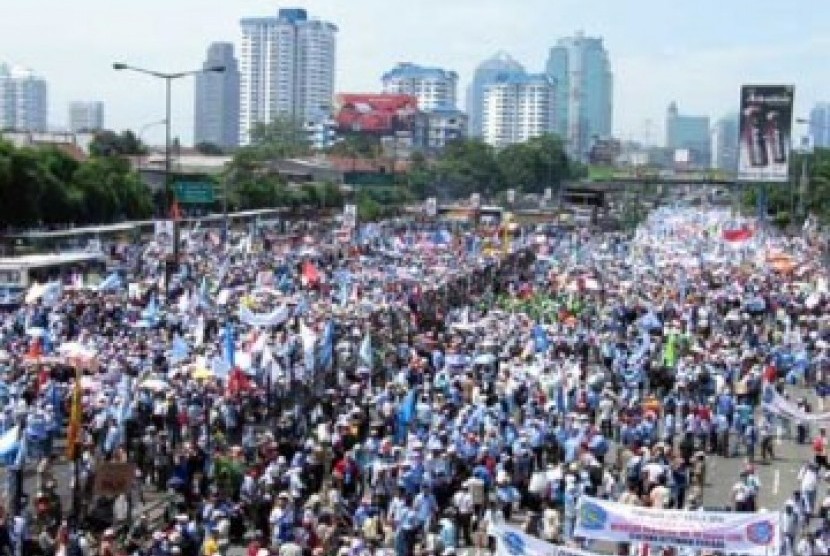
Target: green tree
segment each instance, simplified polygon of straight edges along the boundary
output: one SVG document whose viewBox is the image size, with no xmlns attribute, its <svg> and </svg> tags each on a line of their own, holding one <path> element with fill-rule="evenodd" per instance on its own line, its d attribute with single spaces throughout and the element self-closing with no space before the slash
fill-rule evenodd
<svg viewBox="0 0 830 556">
<path fill-rule="evenodd" d="M 350 133 L 344 135 L 327 150 L 328 154 L 344 157 L 355 158 L 376 158 L 381 149 L 380 139 L 378 136 L 364 133 Z"/>
<path fill-rule="evenodd" d="M 258 161 L 272 161 L 304 155 L 309 153 L 311 145 L 307 134 L 299 122 L 291 118 L 280 116 L 267 123 L 259 123 L 254 126 L 250 135 L 250 144 L 240 150 L 253 154 Z"/>
<path fill-rule="evenodd" d="M 507 147 L 500 151 L 497 156 L 498 164 L 505 179 L 505 189 L 515 188 L 527 193 L 542 193 L 546 187 L 556 188 L 563 180 L 573 177 L 569 160 L 564 150 L 564 145 L 558 137 L 551 135 L 542 135 Z"/>
<path fill-rule="evenodd" d="M 453 198 L 466 197 L 476 192 L 489 194 L 499 190 L 503 183 L 503 176 L 496 160 L 496 153 L 493 147 L 477 139 L 465 139 L 450 142 L 434 166 L 434 177 L 438 195 Z"/>
<path fill-rule="evenodd" d="M 194 145 L 195 150 L 201 154 L 205 155 L 209 155 L 216 156 L 224 154 L 224 150 L 219 146 L 214 143 L 210 142 L 200 142 Z"/>
<path fill-rule="evenodd" d="M 364 222 L 373 221 L 382 217 L 384 213 L 382 205 L 375 200 L 369 195 L 369 194 L 362 192 L 358 195 L 356 205 L 359 221 Z"/>
<path fill-rule="evenodd" d="M 122 131 L 120 134 L 109 130 L 106 130 L 96 133 L 89 146 L 89 151 L 92 156 L 132 156 L 146 154 L 146 147 L 133 131 L 129 130 Z"/>
</svg>

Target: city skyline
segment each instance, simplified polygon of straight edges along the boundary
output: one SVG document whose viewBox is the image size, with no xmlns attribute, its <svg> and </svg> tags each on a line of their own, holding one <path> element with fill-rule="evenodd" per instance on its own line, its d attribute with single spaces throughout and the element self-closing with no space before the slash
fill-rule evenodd
<svg viewBox="0 0 830 556">
<path fill-rule="evenodd" d="M 707 0 L 691 5 L 671 5 L 653 0 L 636 0 L 622 4 L 606 0 L 588 2 L 524 0 L 520 7 L 503 0 L 457 0 L 452 3 L 424 0 L 415 4 L 367 0 L 347 5 L 329 0 L 302 0 L 280 3 L 252 0 L 227 3 L 216 0 L 148 1 L 129 7 L 100 0 L 81 0 L 70 5 L 49 0 L 34 0 L 18 5 L 0 34 L 0 46 L 8 63 L 30 67 L 49 82 L 51 126 L 65 127 L 63 106 L 75 98 L 101 98 L 108 107 L 108 124 L 115 129 L 136 128 L 163 117 L 163 84 L 112 73 L 111 62 L 121 61 L 166 72 L 199 68 L 208 43 L 225 40 L 239 45 L 239 19 L 275 15 L 280 8 L 298 7 L 338 26 L 336 91 L 377 91 L 377 76 L 402 61 L 442 67 L 459 73 L 459 106 L 465 106 L 464 93 L 478 64 L 500 50 L 506 51 L 532 73 L 543 71 L 548 52 L 558 39 L 581 31 L 604 39 L 614 76 L 614 135 L 624 140 L 649 138 L 654 145 L 664 134 L 662 117 L 666 104 L 675 99 L 691 113 L 706 114 L 714 120 L 737 109 L 740 86 L 745 83 L 782 83 L 796 86 L 796 116 L 805 118 L 814 104 L 830 97 L 830 78 L 824 70 L 823 50 L 830 44 L 825 28 L 830 21 L 830 8 L 815 1 L 807 19 L 772 1 L 721 3 Z M 187 143 L 192 139 L 193 82 L 181 82 L 173 87 L 173 133 Z M 89 29 L 79 35 L 59 22 L 80 19 L 90 22 Z M 58 29 L 49 41 L 27 29 L 46 27 Z M 149 141 L 157 141 L 162 131 L 155 129 L 147 133 Z M 643 13 L 648 13 L 648 33 L 643 30 Z M 383 24 L 375 23 L 384 12 Z"/>
</svg>

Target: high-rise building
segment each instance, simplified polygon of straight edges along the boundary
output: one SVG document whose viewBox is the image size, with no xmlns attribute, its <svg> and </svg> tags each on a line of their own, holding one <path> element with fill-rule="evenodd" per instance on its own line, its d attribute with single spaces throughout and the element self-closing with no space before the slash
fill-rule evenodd
<svg viewBox="0 0 830 556">
<path fill-rule="evenodd" d="M 217 42 L 209 46 L 203 68 L 207 70 L 220 66 L 225 68 L 223 72 L 206 71 L 196 75 L 194 85 L 195 96 L 194 103 L 194 144 L 210 143 L 225 149 L 231 149 L 239 144 L 239 86 L 240 79 L 239 68 L 235 57 L 233 43 Z"/>
<path fill-rule="evenodd" d="M 469 134 L 474 137 L 483 137 L 483 114 L 484 90 L 487 85 L 500 79 L 504 79 L 510 76 L 523 76 L 527 73 L 522 65 L 505 52 L 501 51 L 483 62 L 476 68 L 473 78 L 467 90 L 466 104 L 467 102 L 468 126 Z"/>
<path fill-rule="evenodd" d="M 811 142 L 813 147 L 827 148 L 830 147 L 830 103 L 821 102 L 816 104 L 810 112 L 809 125 L 809 130 Z"/>
<path fill-rule="evenodd" d="M 495 81 L 484 86 L 482 120 L 483 140 L 494 147 L 501 147 L 520 142 L 549 133 L 553 133 L 555 128 L 555 112 L 556 90 L 552 79 L 543 73 L 535 75 L 507 75 Z"/>
<path fill-rule="evenodd" d="M 75 133 L 84 132 L 96 131 L 104 129 L 104 103 L 100 101 L 74 101 L 69 103 L 68 112 L 68 124 L 69 130 Z"/>
<path fill-rule="evenodd" d="M 415 96 L 418 100 L 418 108 L 425 112 L 430 112 L 436 109 L 455 109 L 457 101 L 457 90 L 458 76 L 456 72 L 432 67 L 425 67 L 410 63 L 401 63 L 393 69 L 385 73 L 382 77 L 383 92 L 388 93 L 397 93 Z"/>
<path fill-rule="evenodd" d="M 560 39 L 550 51 L 546 69 L 547 74 L 556 82 L 557 102 L 556 133 L 565 140 L 570 155 L 581 160 L 587 160 L 593 141 L 611 137 L 613 116 L 613 78 L 607 53 L 602 38 L 586 37 L 581 31 L 574 36 Z"/>
<path fill-rule="evenodd" d="M 309 18 L 305 9 L 281 9 L 276 17 L 246 18 L 241 20 L 242 37 L 240 55 L 240 143 L 248 144 L 252 127 L 259 122 L 269 122 L 278 116 L 285 116 L 303 124 L 319 119 L 321 113 L 330 114 L 334 91 L 336 36 L 337 28 L 333 24 Z"/>
<path fill-rule="evenodd" d="M 708 116 L 696 116 L 680 115 L 676 102 L 672 102 L 668 105 L 666 120 L 666 147 L 672 151 L 684 150 L 688 152 L 688 162 L 695 167 L 707 168 L 710 166 L 711 152 L 710 122 Z"/>
<path fill-rule="evenodd" d="M 0 130 L 31 131 L 45 131 L 48 127 L 48 97 L 47 84 L 45 80 L 35 75 L 31 70 L 0 64 Z"/>
<path fill-rule="evenodd" d="M 714 149 L 715 154 L 714 167 L 720 170 L 732 173 L 737 172 L 738 167 L 739 145 L 739 115 L 735 113 L 723 117 L 716 122 L 714 136 L 715 142 Z"/>
</svg>

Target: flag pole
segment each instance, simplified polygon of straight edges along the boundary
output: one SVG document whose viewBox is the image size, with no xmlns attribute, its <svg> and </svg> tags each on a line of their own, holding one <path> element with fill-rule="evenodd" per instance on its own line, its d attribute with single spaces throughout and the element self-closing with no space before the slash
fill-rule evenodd
<svg viewBox="0 0 830 556">
<path fill-rule="evenodd" d="M 15 457 L 20 460 L 18 465 L 15 466 L 14 499 L 14 505 L 13 507 L 14 513 L 12 517 L 16 517 L 23 513 L 22 501 L 23 497 L 23 482 L 25 475 L 25 466 L 26 458 L 24 442 L 24 438 L 27 416 L 24 414 L 19 417 L 18 426 L 17 441 L 18 449 L 18 453 Z M 19 454 L 20 449 L 24 451 L 24 455 Z"/>
</svg>

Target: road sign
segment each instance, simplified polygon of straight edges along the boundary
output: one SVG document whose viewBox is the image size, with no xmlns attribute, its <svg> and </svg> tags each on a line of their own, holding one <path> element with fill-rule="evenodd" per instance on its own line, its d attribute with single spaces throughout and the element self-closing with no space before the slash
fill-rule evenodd
<svg viewBox="0 0 830 556">
<path fill-rule="evenodd" d="M 215 189 L 213 183 L 206 181 L 192 181 L 190 182 L 176 182 L 173 186 L 176 197 L 179 203 L 186 204 L 212 204 L 215 200 Z"/>
</svg>

